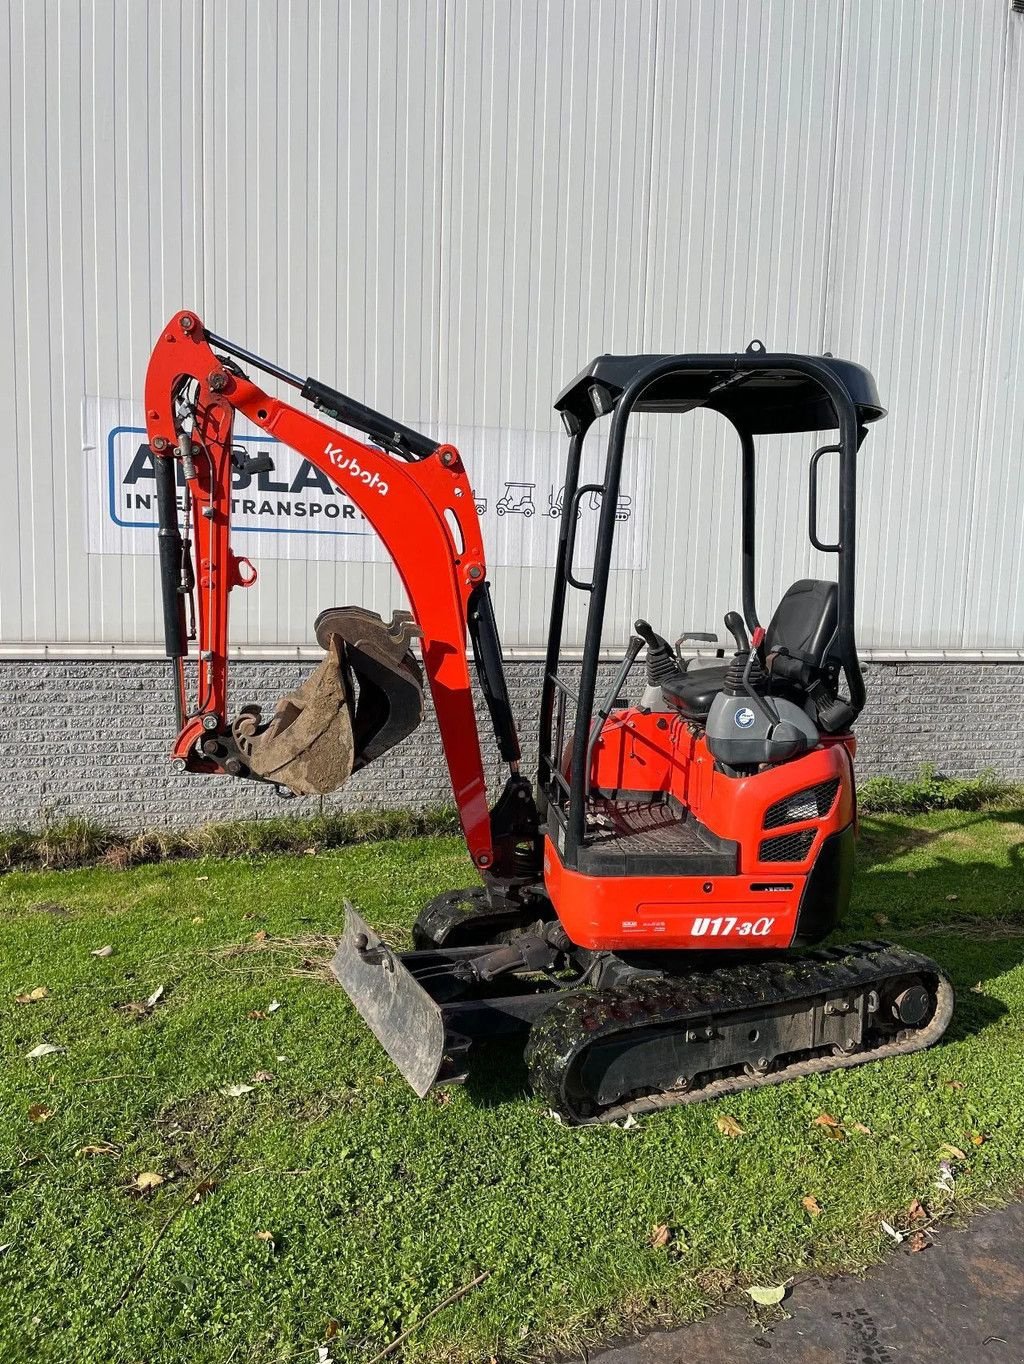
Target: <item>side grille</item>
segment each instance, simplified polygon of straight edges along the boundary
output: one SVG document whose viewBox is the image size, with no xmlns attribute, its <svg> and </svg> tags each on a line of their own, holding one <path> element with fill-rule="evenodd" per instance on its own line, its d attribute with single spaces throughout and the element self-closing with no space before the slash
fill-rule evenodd
<svg viewBox="0 0 1024 1364">
<path fill-rule="evenodd" d="M 764 862 L 772 862 L 783 863 L 804 861 L 809 853 L 816 831 L 812 829 L 808 829 L 786 834 L 762 841 L 759 850 L 759 861 Z"/>
<path fill-rule="evenodd" d="M 769 806 L 765 814 L 763 823 L 764 829 L 771 829 L 806 820 L 822 818 L 829 813 L 836 799 L 840 784 L 840 778 L 834 778 L 791 794 Z"/>
</svg>

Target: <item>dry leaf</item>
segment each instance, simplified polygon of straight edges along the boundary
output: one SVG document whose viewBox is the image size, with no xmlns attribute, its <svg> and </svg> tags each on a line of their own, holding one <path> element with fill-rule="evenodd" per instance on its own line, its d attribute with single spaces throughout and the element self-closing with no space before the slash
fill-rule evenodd
<svg viewBox="0 0 1024 1364">
<path fill-rule="evenodd" d="M 271 1014 L 282 1007 L 281 1001 L 273 998 L 267 1007 L 267 1013 Z"/>
<path fill-rule="evenodd" d="M 911 1253 L 917 1253 L 927 1249 L 930 1244 L 929 1238 L 925 1232 L 920 1230 L 913 1233 L 909 1240 L 909 1249 Z"/>
<path fill-rule="evenodd" d="M 268 937 L 268 932 L 264 929 L 259 929 L 253 936 L 253 941 L 259 943 L 265 942 Z"/>
<path fill-rule="evenodd" d="M 950 902 L 954 902 L 959 900 L 959 895 L 955 893 L 950 893 L 945 896 L 946 901 Z"/>
<path fill-rule="evenodd" d="M 884 914 L 876 914 L 874 917 L 874 922 L 880 926 L 887 926 L 891 923 L 889 917 Z"/>
<path fill-rule="evenodd" d="M 954 1079 L 948 1079 L 943 1082 L 945 1086 L 955 1091 L 962 1091 L 964 1088 L 964 1084 L 958 1080 Z"/>
<path fill-rule="evenodd" d="M 91 950 L 90 954 L 98 958 L 110 958 L 114 953 L 114 947 L 108 944 L 99 948 Z"/>
<path fill-rule="evenodd" d="M 43 1123 L 53 1116 L 53 1110 L 44 1104 L 39 1103 L 28 1106 L 27 1114 L 31 1123 Z"/>
<path fill-rule="evenodd" d="M 121 1004 L 116 1004 L 112 1006 L 116 1011 L 132 1018 L 141 1018 L 146 1016 L 149 1012 L 148 1007 L 144 1001 L 131 1001 Z"/>
<path fill-rule="evenodd" d="M 823 1112 L 813 1119 L 811 1125 L 820 1126 L 836 1129 L 841 1126 L 839 1121 L 829 1114 Z"/>
<path fill-rule="evenodd" d="M 719 1115 L 715 1120 L 718 1131 L 724 1135 L 731 1138 L 735 1138 L 744 1134 L 743 1128 L 736 1119 L 728 1115 Z"/>
<path fill-rule="evenodd" d="M 76 1154 L 80 1156 L 107 1155 L 112 1155 L 116 1154 L 116 1148 L 109 1143 L 96 1143 L 86 1145 L 78 1149 Z"/>
<path fill-rule="evenodd" d="M 944 1143 L 940 1146 L 938 1154 L 943 1157 L 951 1158 L 960 1161 L 966 1161 L 967 1157 L 965 1152 L 958 1147 L 949 1143 Z"/>
<path fill-rule="evenodd" d="M 850 1124 L 849 1130 L 864 1135 L 871 1135 L 871 1129 L 863 1123 L 857 1122 Z"/>
<path fill-rule="evenodd" d="M 817 1217 L 821 1215 L 823 1210 L 815 1197 L 810 1195 L 805 1197 L 801 1200 L 803 1208 L 813 1217 Z"/>
<path fill-rule="evenodd" d="M 40 986 L 33 989 L 29 992 L 17 995 L 15 998 L 18 1004 L 27 1004 L 37 1002 L 47 997 L 48 993 L 47 987 Z"/>
<path fill-rule="evenodd" d="M 270 1231 L 262 1230 L 255 1233 L 255 1238 L 267 1244 L 272 1251 L 275 1247 L 275 1240 L 273 1235 Z"/>
<path fill-rule="evenodd" d="M 671 1238 L 671 1231 L 667 1224 L 658 1224 L 653 1229 L 650 1237 L 650 1241 L 653 1248 L 661 1248 L 666 1246 L 669 1242 Z"/>
<path fill-rule="evenodd" d="M 147 1193 L 159 1187 L 166 1182 L 165 1178 L 156 1172 L 144 1171 L 136 1175 L 133 1187 L 140 1193 Z"/>
<path fill-rule="evenodd" d="M 745 1290 L 755 1303 L 761 1306 L 772 1306 L 780 1304 L 785 1296 L 786 1290 L 784 1285 L 777 1286 L 750 1286 Z"/>
<path fill-rule="evenodd" d="M 274 1073 L 267 1070 L 258 1070 L 252 1077 L 253 1083 L 269 1083 L 274 1081 L 275 1077 Z"/>
<path fill-rule="evenodd" d="M 207 1179 L 202 1181 L 198 1184 L 193 1192 L 191 1201 L 193 1205 L 197 1205 L 203 1201 L 216 1187 L 215 1180 Z"/>
<path fill-rule="evenodd" d="M 52 1044 L 46 1043 L 41 1043 L 35 1047 L 26 1054 L 26 1059 L 38 1059 L 46 1056 L 65 1052 L 66 1048 Z"/>
<path fill-rule="evenodd" d="M 248 1012 L 247 1017 L 251 1020 L 258 1020 L 265 1019 L 267 1016 L 265 1012 L 257 1009 L 253 1009 Z"/>
<path fill-rule="evenodd" d="M 224 1096 L 233 1098 L 240 1097 L 252 1091 L 254 1086 L 242 1083 L 237 1083 L 224 1088 L 220 1091 Z"/>
<path fill-rule="evenodd" d="M 970 1141 L 972 1145 L 979 1146 L 983 1145 L 986 1140 L 985 1134 L 979 1132 L 975 1132 L 970 1135 Z"/>
<path fill-rule="evenodd" d="M 889 1222 L 882 1220 L 880 1224 L 882 1229 L 898 1244 L 904 1240 L 904 1234 L 896 1230 Z"/>
<path fill-rule="evenodd" d="M 921 1202 L 918 1198 L 914 1198 L 909 1205 L 907 1213 L 908 1219 L 911 1223 L 926 1221 L 928 1217 L 927 1212 Z"/>
</svg>

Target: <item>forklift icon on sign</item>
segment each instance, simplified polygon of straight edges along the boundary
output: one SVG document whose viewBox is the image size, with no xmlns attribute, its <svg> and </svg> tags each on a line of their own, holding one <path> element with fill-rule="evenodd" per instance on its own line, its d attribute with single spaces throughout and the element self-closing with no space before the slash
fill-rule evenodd
<svg viewBox="0 0 1024 1364">
<path fill-rule="evenodd" d="M 532 495 L 535 484 L 531 483 L 506 481 L 504 495 L 495 503 L 495 509 L 498 515 L 513 514 L 521 514 L 528 517 L 534 516 L 535 506 Z"/>
</svg>

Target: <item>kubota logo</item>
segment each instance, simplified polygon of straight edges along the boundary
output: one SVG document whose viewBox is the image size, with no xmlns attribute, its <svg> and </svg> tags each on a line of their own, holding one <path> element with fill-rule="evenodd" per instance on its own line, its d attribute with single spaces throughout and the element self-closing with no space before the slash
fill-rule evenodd
<svg viewBox="0 0 1024 1364">
<path fill-rule="evenodd" d="M 343 447 L 337 447 L 327 443 L 324 453 L 339 472 L 344 472 L 351 478 L 365 484 L 367 488 L 375 490 L 382 496 L 386 496 L 390 490 L 386 480 L 381 479 L 377 473 L 362 468 L 353 456 L 345 454 Z"/>
</svg>

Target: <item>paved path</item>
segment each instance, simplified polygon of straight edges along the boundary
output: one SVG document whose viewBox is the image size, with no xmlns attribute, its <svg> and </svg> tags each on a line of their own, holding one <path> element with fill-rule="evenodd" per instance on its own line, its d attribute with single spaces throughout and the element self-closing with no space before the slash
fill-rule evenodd
<svg viewBox="0 0 1024 1364">
<path fill-rule="evenodd" d="M 947 1364 L 1024 1364 L 1024 1203 L 978 1217 L 964 1229 L 943 1231 L 930 1249 L 913 1255 L 900 1251 L 862 1279 L 809 1280 L 797 1286 L 785 1303 L 790 1318 L 762 1331 L 743 1310 L 733 1309 L 675 1332 L 659 1333 L 592 1357 L 594 1364 L 774 1364 Z"/>
</svg>

